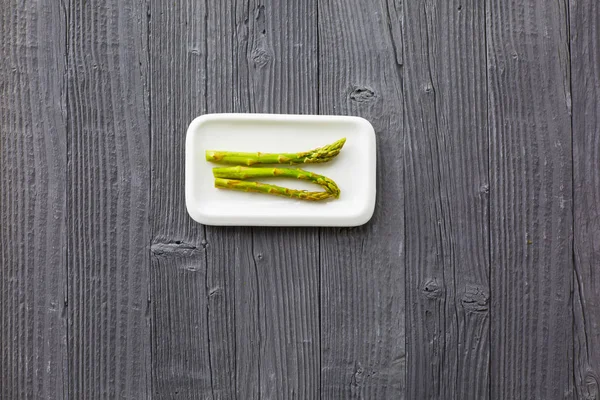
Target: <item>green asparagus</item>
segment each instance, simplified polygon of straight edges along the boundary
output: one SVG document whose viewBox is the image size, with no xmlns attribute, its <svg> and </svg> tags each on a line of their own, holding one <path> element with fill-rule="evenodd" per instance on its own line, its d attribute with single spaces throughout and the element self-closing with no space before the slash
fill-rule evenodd
<svg viewBox="0 0 600 400">
<path fill-rule="evenodd" d="M 241 166 L 235 167 L 213 168 L 213 173 L 216 178 L 225 178 L 229 179 L 242 180 L 258 178 L 279 177 L 292 178 L 309 181 L 319 185 L 323 187 L 330 197 L 339 198 L 340 190 L 334 181 L 324 176 L 300 169 L 282 168 L 245 167 Z"/>
<path fill-rule="evenodd" d="M 225 151 L 207 150 L 205 154 L 207 161 L 224 164 L 243 165 L 250 166 L 256 164 L 291 164 L 314 163 L 320 163 L 327 162 L 338 155 L 345 143 L 346 138 L 342 138 L 334 143 L 315 149 L 306 152 L 296 153 L 250 153 Z"/>
<path fill-rule="evenodd" d="M 282 196 L 299 199 L 313 201 L 319 201 L 328 199 L 333 196 L 327 192 L 313 192 L 302 190 L 291 189 L 274 185 L 251 181 L 245 181 L 221 178 L 215 178 L 215 187 L 224 189 L 228 189 L 249 192 L 253 192 L 269 194 Z"/>
</svg>

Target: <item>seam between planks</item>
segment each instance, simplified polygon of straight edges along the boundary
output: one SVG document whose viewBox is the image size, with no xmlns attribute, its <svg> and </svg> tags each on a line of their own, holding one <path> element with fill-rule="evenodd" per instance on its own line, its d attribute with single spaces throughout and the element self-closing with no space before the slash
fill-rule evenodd
<svg viewBox="0 0 600 400">
<path fill-rule="evenodd" d="M 488 18 L 488 1 L 486 0 L 483 6 L 484 13 L 483 17 L 484 27 L 485 70 L 486 102 L 486 109 L 487 145 L 487 183 L 488 197 L 487 206 L 488 250 L 488 310 L 491 310 L 491 305 L 493 300 L 492 287 L 493 287 L 492 280 L 493 277 L 491 272 L 492 266 L 492 244 L 491 215 L 491 197 L 489 194 L 491 182 L 491 130 L 489 122 L 490 103 L 489 94 L 489 74 L 488 70 L 489 66 L 488 51 L 488 26 L 487 22 Z M 492 355 L 492 325 L 490 312 L 488 315 L 489 320 L 488 327 L 488 363 L 487 367 L 488 371 L 488 381 L 487 383 L 488 399 L 492 399 L 492 363 L 491 359 Z"/>
<path fill-rule="evenodd" d="M 569 300 L 571 307 L 571 318 L 572 330 L 571 334 L 572 344 L 572 371 L 571 382 L 567 382 L 567 387 L 570 387 L 571 395 L 576 394 L 575 357 L 575 322 L 574 297 L 574 278 L 576 265 L 575 252 L 575 180 L 574 141 L 573 102 L 573 85 L 572 62 L 570 10 L 570 6 L 571 0 L 562 0 L 565 11 L 566 37 L 567 45 L 568 69 L 569 78 L 568 82 L 569 86 L 568 106 L 569 110 L 571 138 L 571 217 L 571 237 L 572 271 L 570 283 L 570 291 Z"/>
<path fill-rule="evenodd" d="M 70 167 L 71 163 L 70 128 L 71 121 L 70 104 L 70 99 L 68 87 L 69 83 L 70 59 L 69 55 L 71 50 L 70 33 L 70 10 L 65 0 L 61 0 L 61 4 L 63 8 L 65 23 L 65 68 L 63 76 L 63 89 L 65 93 L 65 144 L 66 158 L 65 181 L 65 230 L 66 234 L 65 241 L 65 288 L 63 310 L 66 345 L 65 352 L 65 373 L 63 376 L 63 394 L 66 394 L 67 399 L 71 398 L 70 393 L 70 362 L 69 352 L 71 348 L 71 341 L 70 332 L 68 328 L 70 323 L 70 314 L 68 309 L 71 287 L 69 284 L 70 278 L 70 241 L 68 237 L 70 233 L 70 212 L 71 208 L 69 206 L 72 202 L 70 197 L 71 189 L 71 171 Z"/>
<path fill-rule="evenodd" d="M 317 287 L 318 323 L 319 345 L 318 373 L 319 381 L 319 399 L 322 399 L 323 394 L 322 381 L 322 363 L 323 353 L 322 326 L 322 304 L 321 300 L 322 296 L 322 286 L 321 282 L 322 270 L 322 261 L 321 252 L 322 248 L 321 244 L 323 228 L 318 227 L 317 230 L 318 253 L 317 254 L 318 259 L 317 268 Z M 320 41 L 319 0 L 315 0 L 316 35 L 316 74 L 317 78 L 316 87 L 316 109 L 317 115 L 321 114 L 321 103 L 320 99 L 321 93 L 321 73 L 320 66 L 321 62 Z"/>
<path fill-rule="evenodd" d="M 151 6 L 151 0 L 146 0 L 146 59 L 148 71 L 147 81 L 148 89 L 147 93 L 148 121 L 148 133 L 149 137 L 148 148 L 149 172 L 148 199 L 151 213 L 154 202 L 152 179 L 153 180 L 152 166 L 154 165 L 153 155 L 152 94 L 152 86 L 151 71 L 152 67 L 151 56 L 151 42 L 152 38 L 151 31 L 152 23 Z M 148 251 L 149 255 L 148 262 L 147 301 L 146 308 L 146 321 L 148 333 L 149 347 L 148 353 L 149 359 L 149 365 L 146 369 L 146 382 L 149 382 L 150 389 L 146 396 L 151 400 L 154 394 L 153 359 L 153 340 L 152 329 L 153 325 L 152 300 L 151 296 L 153 275 L 152 270 L 152 245 L 155 233 L 154 224 L 150 224 L 150 213 L 148 216 L 148 226 L 149 236 Z"/>
</svg>

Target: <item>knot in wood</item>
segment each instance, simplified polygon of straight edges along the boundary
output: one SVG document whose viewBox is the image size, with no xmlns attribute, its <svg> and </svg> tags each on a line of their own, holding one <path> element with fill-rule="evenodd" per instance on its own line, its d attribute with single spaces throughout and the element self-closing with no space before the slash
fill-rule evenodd
<svg viewBox="0 0 600 400">
<path fill-rule="evenodd" d="M 488 290 L 480 286 L 476 285 L 466 285 L 461 300 L 462 307 L 468 312 L 479 313 L 483 312 L 487 312 L 489 307 L 489 295 Z"/>
<path fill-rule="evenodd" d="M 443 286 L 439 284 L 435 278 L 425 282 L 422 288 L 422 294 L 426 297 L 430 299 L 438 299 L 442 297 L 444 292 Z"/>
<path fill-rule="evenodd" d="M 584 386 L 583 391 L 585 400 L 600 400 L 600 384 L 598 379 L 596 375 L 592 371 L 588 371 L 585 376 L 583 381 Z"/>
<path fill-rule="evenodd" d="M 374 90 L 368 87 L 364 86 L 365 87 L 354 87 L 352 91 L 350 92 L 349 97 L 352 100 L 358 102 L 366 102 L 374 100 L 376 96 Z"/>
<path fill-rule="evenodd" d="M 272 56 L 268 50 L 262 47 L 258 48 L 255 48 L 252 52 L 252 59 L 256 67 L 260 68 L 264 67 L 270 63 L 273 57 Z"/>
<path fill-rule="evenodd" d="M 152 244 L 150 249 L 154 257 L 155 256 L 191 256 L 197 254 L 198 248 L 191 243 L 188 243 L 181 240 L 170 240 L 162 238 L 158 240 Z"/>
</svg>

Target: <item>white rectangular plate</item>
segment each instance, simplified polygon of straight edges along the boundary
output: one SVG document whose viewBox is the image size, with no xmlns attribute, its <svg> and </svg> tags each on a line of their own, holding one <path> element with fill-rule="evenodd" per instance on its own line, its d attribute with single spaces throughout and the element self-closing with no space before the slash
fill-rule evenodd
<svg viewBox="0 0 600 400">
<path fill-rule="evenodd" d="M 185 182 L 186 204 L 190 216 L 199 223 L 211 225 L 264 226 L 357 226 L 366 223 L 373 215 L 376 192 L 376 142 L 373 127 L 367 120 L 357 117 L 334 116 L 254 114 L 208 114 L 195 119 L 188 128 L 186 142 Z M 307 151 L 330 143 L 344 137 L 348 138 L 340 154 L 330 162 L 319 164 L 302 164 L 287 167 L 303 169 L 329 177 L 337 183 L 341 191 L 340 198 L 321 202 L 312 202 L 256 193 L 249 193 L 215 188 L 212 168 L 219 166 L 205 160 L 205 150 L 221 150 L 247 152 L 291 153 Z M 259 181 L 287 187 L 315 191 L 323 190 L 320 186 L 292 179 L 270 178 Z"/>
</svg>

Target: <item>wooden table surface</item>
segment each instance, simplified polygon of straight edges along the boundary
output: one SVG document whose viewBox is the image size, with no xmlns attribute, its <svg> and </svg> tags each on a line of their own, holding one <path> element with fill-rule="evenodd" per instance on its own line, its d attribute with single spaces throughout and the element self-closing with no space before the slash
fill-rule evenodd
<svg viewBox="0 0 600 400">
<path fill-rule="evenodd" d="M 600 4 L 595 0 L 292 0 L 62 0 L 31 1 L 4 0 L 0 6 L 0 399 L 17 399 L 600 399 Z M 378 152 L 378 194 L 372 222 L 358 228 L 218 228 L 196 224 L 187 215 L 184 203 L 184 141 L 187 124 L 196 116 L 216 112 L 250 112 L 357 115 L 367 118 L 376 129 Z"/>
</svg>

